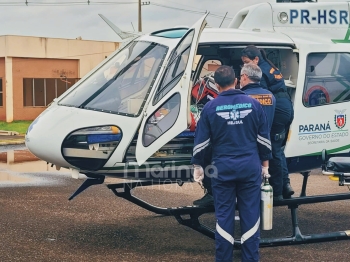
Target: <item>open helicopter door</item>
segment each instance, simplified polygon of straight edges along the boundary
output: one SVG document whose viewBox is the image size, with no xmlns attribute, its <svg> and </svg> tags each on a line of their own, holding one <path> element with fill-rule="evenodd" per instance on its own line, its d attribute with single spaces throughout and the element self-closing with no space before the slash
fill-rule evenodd
<svg viewBox="0 0 350 262">
<path fill-rule="evenodd" d="M 350 113 L 350 53 L 347 45 L 343 44 L 302 44 L 299 49 L 299 74 L 296 93 L 294 103 L 295 114 L 285 151 L 286 157 L 301 156 L 312 156 L 321 155 L 321 151 L 326 148 L 328 153 L 344 153 L 349 152 L 350 146 L 349 131 L 346 115 Z"/>
<path fill-rule="evenodd" d="M 145 116 L 140 127 L 136 148 L 136 159 L 138 164 L 141 165 L 151 156 L 165 144 L 187 128 L 190 120 L 189 110 L 190 102 L 189 98 L 190 92 L 192 67 L 197 50 L 198 43 L 200 35 L 206 24 L 206 14 L 192 26 L 182 38 L 172 52 L 167 62 L 162 79 L 157 87 L 153 97 L 149 102 L 145 112 Z"/>
</svg>

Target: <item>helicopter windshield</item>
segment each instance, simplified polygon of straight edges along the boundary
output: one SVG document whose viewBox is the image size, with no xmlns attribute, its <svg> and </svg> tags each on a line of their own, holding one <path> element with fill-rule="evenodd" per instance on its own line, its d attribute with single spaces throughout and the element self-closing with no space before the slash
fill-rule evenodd
<svg viewBox="0 0 350 262">
<path fill-rule="evenodd" d="M 106 63 L 77 86 L 60 101 L 58 105 L 72 106 L 81 108 L 131 116 L 138 116 L 141 112 L 150 90 L 152 87 L 161 67 L 168 48 L 156 43 L 141 41 L 134 41 L 119 52 Z"/>
</svg>

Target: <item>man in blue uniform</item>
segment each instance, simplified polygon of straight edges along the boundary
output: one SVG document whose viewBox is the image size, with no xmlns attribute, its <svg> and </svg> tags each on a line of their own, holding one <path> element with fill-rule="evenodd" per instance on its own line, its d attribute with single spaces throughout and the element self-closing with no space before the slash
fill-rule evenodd
<svg viewBox="0 0 350 262">
<path fill-rule="evenodd" d="M 258 100 L 262 106 L 267 118 L 269 126 L 269 132 L 273 121 L 275 112 L 276 100 L 274 96 L 271 92 L 260 85 L 262 74 L 260 67 L 252 63 L 244 65 L 241 70 L 241 76 L 240 80 L 241 90 L 250 96 Z"/>
<path fill-rule="evenodd" d="M 294 191 L 290 184 L 289 173 L 283 147 L 285 146 L 290 126 L 294 117 L 294 112 L 292 103 L 285 84 L 283 76 L 276 66 L 268 59 L 264 49 L 259 49 L 255 46 L 251 45 L 242 50 L 242 61 L 245 63 L 256 63 L 261 69 L 263 74 L 260 83 L 263 87 L 267 89 L 273 93 L 276 99 L 276 106 L 274 118 L 271 127 L 271 133 L 270 133 L 272 145 L 272 153 L 273 157 L 270 162 L 269 172 L 272 177 L 268 180 L 273 188 L 275 199 L 280 200 L 284 198 L 290 198 L 294 193 Z"/>
<path fill-rule="evenodd" d="M 194 168 L 194 180 L 198 182 L 202 181 L 205 175 L 202 167 L 206 164 L 204 158 L 210 145 L 212 149 L 212 162 L 215 166 L 216 173 L 212 174 L 212 190 L 214 198 L 215 214 L 217 219 L 215 236 L 216 242 L 216 261 L 232 261 L 233 253 L 236 198 L 240 217 L 241 229 L 242 261 L 259 261 L 260 188 L 262 179 L 261 174 L 267 172 L 268 161 L 271 157 L 271 145 L 269 135 L 269 130 L 266 116 L 259 102 L 255 99 L 248 96 L 240 90 L 235 90 L 236 79 L 233 69 L 228 66 L 221 66 L 215 71 L 214 78 L 220 94 L 217 98 L 207 103 L 203 109 L 200 119 L 197 125 L 192 161 Z"/>
<path fill-rule="evenodd" d="M 266 114 L 270 132 L 271 127 L 274 117 L 276 101 L 274 95 L 268 90 L 262 87 L 259 82 L 261 81 L 262 76 L 262 72 L 259 66 L 252 63 L 244 65 L 241 71 L 241 76 L 240 80 L 241 90 L 250 96 L 258 100 L 262 106 Z M 203 206 L 209 206 L 214 204 L 211 187 L 211 181 L 209 176 L 205 176 L 203 181 L 203 185 L 205 189 L 205 195 L 200 199 L 194 201 L 193 204 Z M 206 163 L 211 163 L 210 154 L 206 155 Z"/>
</svg>

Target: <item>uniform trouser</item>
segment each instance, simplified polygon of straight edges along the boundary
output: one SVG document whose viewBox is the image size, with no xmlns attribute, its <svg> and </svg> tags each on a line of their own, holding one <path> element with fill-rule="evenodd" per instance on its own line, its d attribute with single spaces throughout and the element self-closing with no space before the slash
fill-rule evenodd
<svg viewBox="0 0 350 262">
<path fill-rule="evenodd" d="M 285 184 L 290 183 L 288 175 L 289 174 L 287 166 L 286 160 L 283 149 L 288 135 L 289 129 L 294 117 L 294 113 L 292 104 L 290 99 L 284 97 L 279 99 L 276 95 L 276 107 L 275 114 L 272 125 L 270 139 L 271 137 L 272 158 L 269 162 L 269 172 L 271 176 L 269 180 L 272 187 L 274 196 L 282 195 L 283 187 Z"/>
<path fill-rule="evenodd" d="M 288 169 L 287 167 L 286 160 L 282 147 L 282 140 L 278 140 L 280 141 L 271 141 L 272 153 L 272 158 L 269 162 L 269 172 L 271 176 L 269 180 L 270 183 L 273 188 L 273 195 L 275 196 L 282 195 L 283 190 L 283 186 L 288 183 L 289 183 Z"/>
<path fill-rule="evenodd" d="M 211 164 L 212 159 L 211 158 L 212 154 L 212 150 L 210 146 L 209 148 L 206 149 L 206 153 L 205 156 L 204 161 L 206 164 L 203 168 L 205 172 L 204 173 L 204 178 L 202 182 L 204 187 L 211 196 L 212 194 L 212 190 L 211 181 L 212 173 L 213 169 L 211 168 L 212 162 Z"/>
<path fill-rule="evenodd" d="M 259 228 L 260 222 L 260 201 L 261 195 L 260 191 L 261 183 L 261 178 L 260 174 L 257 174 L 256 181 L 247 182 L 221 181 L 215 178 L 212 178 L 212 187 L 214 199 L 215 213 L 217 221 L 216 226 L 215 240 L 216 246 L 216 262 L 233 261 L 234 228 L 235 226 L 235 219 L 236 197 L 240 217 L 242 252 L 242 261 L 246 262 L 251 261 L 259 261 L 259 246 L 260 232 Z"/>
<path fill-rule="evenodd" d="M 208 192 L 211 196 L 212 194 L 212 188 L 211 177 L 208 175 L 206 173 L 202 182 L 203 183 L 203 187 L 207 190 L 207 194 Z"/>
<path fill-rule="evenodd" d="M 281 148 L 282 156 L 282 163 L 281 161 L 282 167 L 282 183 L 284 187 L 285 185 L 290 183 L 289 172 L 286 159 L 284 152 L 284 147 Z"/>
</svg>

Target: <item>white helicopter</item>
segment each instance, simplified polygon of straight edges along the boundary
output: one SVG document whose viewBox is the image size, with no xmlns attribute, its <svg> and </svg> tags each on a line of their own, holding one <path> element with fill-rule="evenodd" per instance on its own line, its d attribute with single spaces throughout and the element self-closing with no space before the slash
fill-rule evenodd
<svg viewBox="0 0 350 262">
<path fill-rule="evenodd" d="M 70 199 L 92 185 L 103 183 L 106 176 L 130 179 L 135 181 L 108 185 L 115 194 L 155 213 L 175 216 L 179 222 L 213 238 L 215 232 L 199 223 L 198 217 L 207 212 L 212 212 L 213 208 L 192 207 L 170 208 L 156 207 L 132 195 L 131 190 L 139 185 L 146 186 L 156 182 L 181 184 L 191 180 L 191 168 L 190 163 L 193 147 L 194 128 L 204 104 L 217 95 L 211 75 L 219 65 L 230 65 L 239 76 L 241 63 L 241 50 L 251 43 L 265 50 L 270 60 L 278 66 L 283 75 L 294 105 L 295 114 L 285 149 L 289 171 L 302 173 L 305 177 L 301 197 L 275 202 L 275 206 L 287 205 L 292 211 L 293 236 L 285 238 L 261 239 L 261 246 L 285 245 L 346 239 L 350 237 L 345 231 L 313 235 L 302 235 L 298 226 L 296 211 L 299 205 L 312 203 L 350 199 L 350 194 L 331 195 L 306 197 L 308 171 L 320 167 L 323 162 L 321 153 L 324 149 L 333 156 L 349 156 L 350 142 L 346 115 L 350 108 L 350 55 L 349 2 L 317 3 L 313 1 L 287 1 L 297 3 L 279 3 L 284 1 L 278 1 L 274 4 L 264 3 L 250 6 L 238 12 L 227 28 L 206 28 L 206 14 L 190 28 L 181 27 L 166 29 L 135 37 L 122 48 L 111 55 L 49 106 L 30 126 L 26 135 L 26 146 L 33 154 L 58 168 L 69 168 L 76 179 L 79 173 L 85 174 L 88 178 Z M 190 219 L 182 218 L 183 214 L 190 214 Z"/>
</svg>

